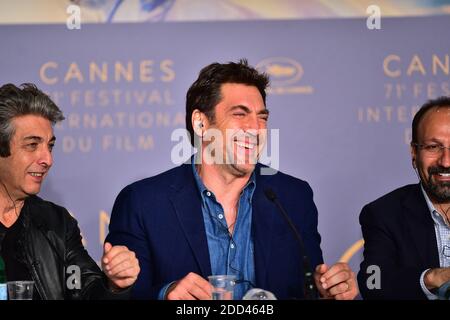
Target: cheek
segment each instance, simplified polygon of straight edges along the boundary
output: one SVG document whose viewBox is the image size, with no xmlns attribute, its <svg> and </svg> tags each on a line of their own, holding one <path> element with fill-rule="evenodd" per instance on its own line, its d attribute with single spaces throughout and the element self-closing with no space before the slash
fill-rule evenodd
<svg viewBox="0 0 450 320">
<path fill-rule="evenodd" d="M 428 169 L 432 166 L 432 162 L 425 160 L 422 159 L 417 161 L 417 168 L 424 176 L 428 177 Z"/>
</svg>

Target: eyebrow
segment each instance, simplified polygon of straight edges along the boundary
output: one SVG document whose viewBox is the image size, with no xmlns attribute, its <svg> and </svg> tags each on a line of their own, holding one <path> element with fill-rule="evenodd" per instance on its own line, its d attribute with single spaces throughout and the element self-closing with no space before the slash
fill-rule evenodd
<svg viewBox="0 0 450 320">
<path fill-rule="evenodd" d="M 434 143 L 443 144 L 442 141 L 437 138 L 433 137 L 434 138 L 431 138 L 423 140 L 423 142 Z"/>
<path fill-rule="evenodd" d="M 22 140 L 27 141 L 37 141 L 42 142 L 44 139 L 42 137 L 36 136 L 27 136 Z M 54 142 L 56 141 L 56 137 L 54 136 L 53 135 L 49 142 Z"/>
<path fill-rule="evenodd" d="M 235 105 L 237 106 L 233 106 L 230 110 L 230 112 L 237 110 L 235 109 L 240 109 L 247 113 L 251 113 L 251 109 L 244 105 Z M 258 112 L 258 114 L 264 114 L 269 115 L 269 111 L 266 107 Z"/>
</svg>

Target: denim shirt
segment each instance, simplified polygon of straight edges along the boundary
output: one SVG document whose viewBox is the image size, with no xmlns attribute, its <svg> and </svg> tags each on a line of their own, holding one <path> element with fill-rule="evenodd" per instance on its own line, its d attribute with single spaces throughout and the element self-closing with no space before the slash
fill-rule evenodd
<svg viewBox="0 0 450 320">
<path fill-rule="evenodd" d="M 255 281 L 254 255 L 253 246 L 253 242 L 251 234 L 252 216 L 252 197 L 256 186 L 255 173 L 253 172 L 248 182 L 241 193 L 238 206 L 238 211 L 234 228 L 233 234 L 229 233 L 222 205 L 216 199 L 215 195 L 206 188 L 198 174 L 195 165 L 195 161 L 192 161 L 192 168 L 202 200 L 202 210 L 207 239 L 211 265 L 212 275 L 236 275 L 238 281 L 235 287 L 234 294 L 234 300 L 240 300 L 244 295 L 251 288 Z"/>
</svg>

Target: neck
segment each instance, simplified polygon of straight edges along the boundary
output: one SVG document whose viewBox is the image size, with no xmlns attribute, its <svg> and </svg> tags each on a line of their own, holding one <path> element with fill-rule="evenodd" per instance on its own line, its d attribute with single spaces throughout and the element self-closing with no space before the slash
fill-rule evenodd
<svg viewBox="0 0 450 320">
<path fill-rule="evenodd" d="M 426 194 L 429 200 L 437 211 L 446 218 L 445 215 L 449 218 L 450 218 L 450 201 L 442 201 L 438 200 L 425 186 L 427 185 L 425 183 L 421 181 L 421 187 Z M 450 219 L 446 219 L 449 220 L 450 220 Z"/>
<path fill-rule="evenodd" d="M 445 216 L 448 219 L 446 220 L 450 220 L 450 203 L 444 203 L 436 202 L 432 201 L 433 205 L 434 206 L 436 210 L 438 210 L 440 214 Z"/>
<path fill-rule="evenodd" d="M 446 222 L 450 227 L 450 202 L 442 202 L 438 201 L 428 194 L 428 196 L 435 209 L 436 209 Z"/>
<path fill-rule="evenodd" d="M 0 189 L 0 221 L 7 227 L 11 226 L 16 221 L 19 216 L 25 200 L 24 198 L 17 198 L 9 194 L 4 185 Z"/>
<path fill-rule="evenodd" d="M 197 171 L 205 186 L 214 193 L 217 199 L 222 205 L 231 206 L 236 206 L 240 195 L 251 175 L 251 173 L 241 176 L 236 176 L 220 167 L 226 165 L 209 165 L 205 163 L 196 166 Z"/>
<path fill-rule="evenodd" d="M 24 204 L 24 200 L 19 200 L 13 203 L 10 199 L 8 202 L 1 201 L 0 204 L 0 221 L 4 226 L 8 228 L 14 224 L 18 218 L 21 212 L 21 210 Z"/>
</svg>

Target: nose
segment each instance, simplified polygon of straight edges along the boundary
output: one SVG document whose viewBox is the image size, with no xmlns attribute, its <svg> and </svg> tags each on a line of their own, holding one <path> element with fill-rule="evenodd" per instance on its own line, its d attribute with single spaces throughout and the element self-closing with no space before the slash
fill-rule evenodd
<svg viewBox="0 0 450 320">
<path fill-rule="evenodd" d="M 443 167 L 447 168 L 450 167 L 450 146 L 448 147 L 447 147 L 442 150 L 442 154 L 440 158 L 439 159 L 439 164 Z"/>
<path fill-rule="evenodd" d="M 49 148 L 43 148 L 39 158 L 39 165 L 40 165 L 46 168 L 50 168 L 51 167 L 53 163 L 53 159 L 51 151 Z"/>
</svg>

